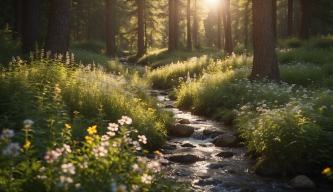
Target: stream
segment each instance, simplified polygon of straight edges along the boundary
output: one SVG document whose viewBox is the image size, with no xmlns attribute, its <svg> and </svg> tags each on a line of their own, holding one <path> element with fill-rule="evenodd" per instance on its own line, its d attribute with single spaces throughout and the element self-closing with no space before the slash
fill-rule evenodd
<svg viewBox="0 0 333 192">
<path fill-rule="evenodd" d="M 182 111 L 174 107 L 174 101 L 170 100 L 167 92 L 155 90 L 151 90 L 151 94 L 157 98 L 160 106 L 165 109 L 172 112 L 176 120 L 181 120 L 186 121 L 186 126 L 190 126 L 194 128 L 194 133 L 188 137 L 169 137 L 166 145 L 162 148 L 163 158 L 158 159 L 163 166 L 163 170 L 167 175 L 167 177 L 174 179 L 180 182 L 185 182 L 190 183 L 193 191 L 218 192 L 290 192 L 295 191 L 290 187 L 286 181 L 261 177 L 252 172 L 251 168 L 255 162 L 246 156 L 247 152 L 246 147 L 216 147 L 213 143 L 213 137 L 220 133 L 235 134 L 233 130 L 218 122 L 194 115 L 189 112 Z"/>
</svg>

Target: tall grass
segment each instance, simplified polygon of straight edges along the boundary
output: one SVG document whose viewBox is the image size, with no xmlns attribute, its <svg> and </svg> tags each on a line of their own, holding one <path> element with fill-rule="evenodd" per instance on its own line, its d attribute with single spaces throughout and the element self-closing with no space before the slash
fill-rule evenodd
<svg viewBox="0 0 333 192">
<path fill-rule="evenodd" d="M 71 120 L 74 113 L 79 112 L 81 119 L 80 124 L 88 125 L 95 121 L 100 125 L 104 125 L 109 121 L 114 121 L 124 115 L 131 116 L 135 122 L 133 126 L 142 134 L 146 134 L 150 141 L 146 147 L 155 148 L 162 145 L 166 137 L 166 126 L 171 122 L 171 117 L 166 113 L 158 110 L 154 101 L 147 95 L 145 82 L 135 75 L 130 78 L 125 78 L 121 76 L 116 76 L 108 74 L 98 69 L 91 69 L 89 66 L 85 67 L 72 67 L 65 65 L 59 61 L 42 59 L 26 63 L 22 61 L 16 61 L 9 70 L 1 71 L 0 88 L 1 108 L 0 112 L 1 120 L 1 127 L 13 128 L 17 130 L 20 126 L 19 122 L 27 118 L 33 119 L 38 127 L 46 126 L 49 120 L 58 119 L 58 123 L 64 123 Z M 61 109 L 51 109 L 47 103 L 61 104 Z M 53 98 L 56 90 L 61 90 L 60 100 L 55 101 Z M 83 134 L 81 129 L 74 133 L 79 137 Z"/>
</svg>

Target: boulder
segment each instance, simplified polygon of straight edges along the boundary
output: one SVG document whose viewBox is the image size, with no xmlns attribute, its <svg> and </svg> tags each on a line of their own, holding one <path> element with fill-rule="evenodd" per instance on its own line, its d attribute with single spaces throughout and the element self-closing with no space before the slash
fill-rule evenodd
<svg viewBox="0 0 333 192">
<path fill-rule="evenodd" d="M 235 136 L 231 134 L 223 134 L 217 137 L 213 140 L 214 145 L 218 147 L 237 147 L 238 145 L 238 138 Z"/>
<path fill-rule="evenodd" d="M 314 183 L 310 178 L 305 175 L 300 175 L 298 176 L 297 176 L 290 181 L 290 186 L 296 189 L 313 189 L 315 188 L 315 184 Z"/>
<path fill-rule="evenodd" d="M 185 154 L 183 155 L 175 155 L 168 157 L 168 160 L 176 163 L 185 164 L 192 164 L 198 161 L 202 160 L 199 156 L 190 154 Z"/>
<path fill-rule="evenodd" d="M 212 137 L 210 138 L 216 137 L 220 135 L 224 134 L 224 132 L 217 130 L 206 129 L 204 130 L 203 131 L 203 135 L 207 137 Z"/>
<path fill-rule="evenodd" d="M 229 158 L 234 156 L 234 154 L 235 153 L 231 152 L 225 151 L 227 152 L 221 152 L 216 155 L 216 156 L 224 158 Z"/>
<path fill-rule="evenodd" d="M 179 122 L 177 123 L 182 124 L 190 124 L 191 122 L 187 119 L 181 119 L 177 121 Z"/>
<path fill-rule="evenodd" d="M 190 126 L 182 124 L 177 123 L 168 130 L 170 135 L 178 137 L 190 137 L 194 132 L 194 128 Z"/>
<path fill-rule="evenodd" d="M 180 145 L 183 147 L 192 148 L 193 148 L 197 147 L 189 143 L 185 143 L 185 144 Z"/>
</svg>

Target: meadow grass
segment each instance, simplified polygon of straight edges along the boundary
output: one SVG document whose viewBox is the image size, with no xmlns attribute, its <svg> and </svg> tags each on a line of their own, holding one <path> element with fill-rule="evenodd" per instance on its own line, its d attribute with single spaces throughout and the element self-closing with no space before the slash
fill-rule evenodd
<svg viewBox="0 0 333 192">
<path fill-rule="evenodd" d="M 197 80 L 187 83 L 183 83 L 177 91 L 177 103 L 178 107 L 200 114 L 212 117 L 235 126 L 244 140 L 250 152 L 259 155 L 262 159 L 276 164 L 280 168 L 279 172 L 282 174 L 287 173 L 291 174 L 304 171 L 311 172 L 314 167 L 318 170 L 323 166 L 329 164 L 330 158 L 333 155 L 332 142 L 329 138 L 333 135 L 332 127 L 333 119 L 329 111 L 333 111 L 333 102 L 332 91 L 328 90 L 314 90 L 302 88 L 297 86 L 284 83 L 260 82 L 252 82 L 247 79 L 249 72 L 248 67 L 211 74 L 205 74 Z M 298 161 L 302 158 L 302 162 Z"/>
<path fill-rule="evenodd" d="M 166 49 L 155 49 L 157 50 L 153 50 L 149 51 L 135 62 L 139 63 L 137 64 L 150 66 L 152 68 L 156 68 L 173 63 L 182 62 L 188 60 L 189 58 L 196 57 L 200 57 L 206 55 L 208 56 L 216 59 L 221 58 L 224 56 L 223 52 L 211 49 L 206 49 L 191 51 L 183 50 L 171 51 L 171 52 Z"/>
</svg>

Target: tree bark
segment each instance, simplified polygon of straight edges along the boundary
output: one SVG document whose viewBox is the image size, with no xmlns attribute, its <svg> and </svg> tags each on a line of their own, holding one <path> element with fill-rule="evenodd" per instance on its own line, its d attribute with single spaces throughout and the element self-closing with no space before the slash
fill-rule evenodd
<svg viewBox="0 0 333 192">
<path fill-rule="evenodd" d="M 22 19 L 23 19 L 22 15 L 23 11 L 22 0 L 15 0 L 14 4 L 15 14 L 14 20 L 13 33 L 13 39 L 17 39 L 17 38 L 21 37 L 22 31 Z"/>
<path fill-rule="evenodd" d="M 247 0 L 246 5 L 245 3 L 244 18 L 244 45 L 245 49 L 248 49 L 249 45 L 248 47 L 249 37 L 249 17 L 248 12 L 250 11 L 249 6 L 250 8 L 250 1 L 252 0 Z"/>
<path fill-rule="evenodd" d="M 176 49 L 175 34 L 175 0 L 169 0 L 169 34 L 168 39 L 169 37 L 168 44 L 168 50 L 171 51 L 175 50 Z"/>
<path fill-rule="evenodd" d="M 191 26 L 191 0 L 187 0 L 187 14 L 186 12 L 187 16 L 187 48 L 188 50 L 192 50 L 192 41 Z"/>
<path fill-rule="evenodd" d="M 69 0 L 51 0 L 50 3 L 50 10 L 49 17 L 48 30 L 46 42 L 46 50 L 49 51 L 53 54 L 60 53 L 60 54 L 64 54 L 68 51 L 69 47 L 70 33 L 70 11 L 71 1 Z"/>
<path fill-rule="evenodd" d="M 272 80 L 279 80 L 279 71 L 277 59 L 275 51 L 275 40 L 273 22 L 273 5 L 272 7 L 273 0 L 253 0 L 253 25 L 254 47 L 254 56 L 252 72 L 250 78 L 253 79 L 264 79 L 266 78 Z"/>
<path fill-rule="evenodd" d="M 288 21 L 287 32 L 289 37 L 293 35 L 293 23 L 294 7 L 294 0 L 288 0 Z"/>
<path fill-rule="evenodd" d="M 22 3 L 22 35 L 21 39 L 22 43 L 22 49 L 24 53 L 27 53 L 34 50 L 36 47 L 39 36 L 39 31 L 40 11 L 39 13 L 40 7 L 39 9 L 40 4 L 39 0 L 23 0 Z"/>
<path fill-rule="evenodd" d="M 222 6 L 220 10 L 220 8 L 218 8 L 217 13 L 217 49 L 220 50 L 222 49 L 222 38 L 221 40 L 222 34 L 221 35 L 222 31 L 221 21 L 222 13 Z"/>
<path fill-rule="evenodd" d="M 309 30 L 310 24 L 309 26 L 311 14 L 310 11 L 311 4 L 310 0 L 302 0 L 300 1 L 301 11 L 301 23 L 300 34 L 300 38 L 304 39 L 308 39 L 309 37 Z"/>
<path fill-rule="evenodd" d="M 145 1 L 143 0 L 137 0 L 138 10 L 138 42 L 136 43 L 138 43 L 137 47 L 138 45 L 137 57 L 140 57 L 144 55 L 145 51 L 145 43 L 144 38 L 145 34 L 144 17 L 144 7 Z"/>
<path fill-rule="evenodd" d="M 197 0 L 194 0 L 194 14 L 193 29 L 193 37 L 194 45 L 196 49 L 200 49 L 200 46 L 198 36 L 198 23 L 197 8 Z"/>
<path fill-rule="evenodd" d="M 224 6 L 223 4 L 224 10 L 224 15 L 223 19 L 225 34 L 225 52 L 229 55 L 231 55 L 233 52 L 232 32 L 231 27 L 231 23 L 230 6 L 230 0 L 223 0 Z"/>
<path fill-rule="evenodd" d="M 116 29 L 115 16 L 115 0 L 107 0 L 105 1 L 106 5 L 105 15 L 106 17 L 106 53 L 109 57 L 113 57 L 112 58 L 116 56 L 116 32 L 115 27 Z"/>
<path fill-rule="evenodd" d="M 277 0 L 273 0 L 272 3 L 272 14 L 273 20 L 272 18 L 273 24 L 273 30 L 275 39 L 277 39 Z"/>
<path fill-rule="evenodd" d="M 175 49 L 178 49 L 179 47 L 179 19 L 180 21 L 179 16 L 179 0 L 175 0 L 174 9 L 175 13 L 174 18 L 174 35 L 175 41 L 174 39 L 175 45 Z"/>
</svg>

